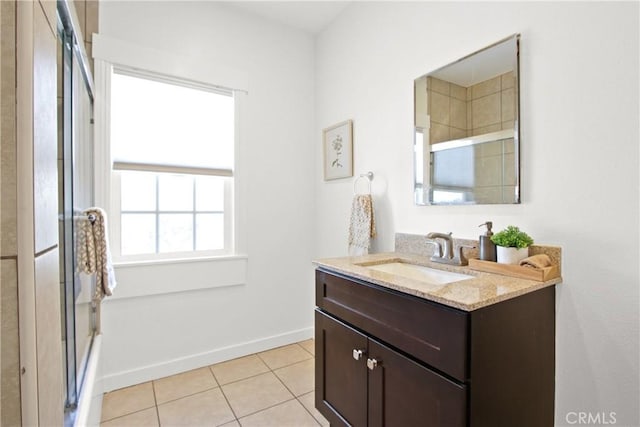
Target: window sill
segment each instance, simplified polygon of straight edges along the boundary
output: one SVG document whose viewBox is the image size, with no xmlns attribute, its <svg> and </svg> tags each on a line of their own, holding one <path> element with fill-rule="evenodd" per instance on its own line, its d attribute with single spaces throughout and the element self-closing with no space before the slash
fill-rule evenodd
<svg viewBox="0 0 640 427">
<path fill-rule="evenodd" d="M 113 263 L 118 284 L 114 291 L 113 296 L 107 297 L 105 301 L 175 293 L 241 285 L 246 284 L 248 259 L 247 255 L 227 255 L 219 256 L 164 260 L 155 260 Z"/>
<path fill-rule="evenodd" d="M 238 254 L 228 254 L 224 255 L 194 256 L 193 257 L 177 258 L 137 260 L 124 260 L 112 262 L 115 269 L 145 266 L 158 265 L 183 264 L 188 263 L 217 262 L 223 262 L 221 261 L 248 259 L 248 255 Z"/>
</svg>

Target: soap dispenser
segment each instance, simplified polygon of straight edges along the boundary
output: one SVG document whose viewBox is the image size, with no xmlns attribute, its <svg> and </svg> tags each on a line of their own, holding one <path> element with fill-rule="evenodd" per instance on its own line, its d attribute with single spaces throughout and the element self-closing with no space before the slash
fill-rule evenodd
<svg viewBox="0 0 640 427">
<path fill-rule="evenodd" d="M 488 221 L 478 226 L 481 227 L 486 226 L 487 228 L 486 232 L 482 235 L 479 236 L 479 256 L 480 260 L 491 261 L 496 262 L 496 245 L 492 242 L 491 237 L 493 235 L 492 228 L 492 221 Z"/>
</svg>

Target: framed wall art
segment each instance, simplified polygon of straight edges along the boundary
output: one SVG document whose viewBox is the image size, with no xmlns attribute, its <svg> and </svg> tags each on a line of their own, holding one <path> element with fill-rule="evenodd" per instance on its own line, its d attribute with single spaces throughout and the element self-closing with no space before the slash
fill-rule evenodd
<svg viewBox="0 0 640 427">
<path fill-rule="evenodd" d="M 350 177 L 353 177 L 353 120 L 347 120 L 323 130 L 323 145 L 324 181 Z"/>
</svg>

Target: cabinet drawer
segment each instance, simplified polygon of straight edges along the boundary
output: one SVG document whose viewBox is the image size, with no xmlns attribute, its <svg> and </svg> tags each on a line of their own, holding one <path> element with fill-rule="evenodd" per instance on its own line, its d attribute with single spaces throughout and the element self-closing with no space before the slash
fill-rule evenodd
<svg viewBox="0 0 640 427">
<path fill-rule="evenodd" d="M 316 305 L 321 309 L 335 316 L 416 358 L 461 381 L 468 379 L 467 365 L 467 344 L 468 324 L 467 313 L 365 282 L 346 278 L 321 270 L 316 270 Z"/>
</svg>

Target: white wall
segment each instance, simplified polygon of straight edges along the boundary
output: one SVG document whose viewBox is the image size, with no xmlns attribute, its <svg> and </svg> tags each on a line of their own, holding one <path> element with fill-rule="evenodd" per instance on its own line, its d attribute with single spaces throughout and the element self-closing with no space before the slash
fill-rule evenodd
<svg viewBox="0 0 640 427">
<path fill-rule="evenodd" d="M 346 119 L 354 119 L 355 174 L 372 170 L 379 231 L 378 250 L 392 250 L 394 232 L 425 233 L 431 231 L 452 231 L 456 237 L 478 238 L 478 224 L 492 219 L 497 229 L 516 223 L 540 242 L 563 246 L 563 284 L 557 290 L 557 351 L 556 424 L 565 425 L 570 411 L 615 412 L 618 425 L 640 425 L 637 403 L 639 395 L 638 348 L 639 226 L 638 162 L 639 120 L 638 95 L 638 2 L 619 4 L 559 2 L 537 3 L 423 3 L 355 2 L 318 38 L 316 48 L 316 159 L 320 159 L 320 129 Z M 521 33 L 522 204 L 515 206 L 415 207 L 412 202 L 412 149 L 413 79 L 513 33 Z M 345 255 L 348 212 L 353 189 L 351 180 L 323 182 L 320 162 L 316 160 L 316 254 L 320 256 Z"/>
<path fill-rule="evenodd" d="M 237 207 L 246 215 L 247 279 L 244 285 L 145 295 L 144 289 L 163 278 L 151 272 L 144 283 L 126 268 L 116 268 L 119 284 L 114 297 L 105 299 L 103 310 L 103 367 L 105 390 L 109 390 L 297 340 L 310 337 L 312 333 L 313 282 L 312 265 L 314 207 L 313 186 L 313 81 L 314 75 L 313 40 L 309 35 L 258 19 L 219 3 L 207 2 L 100 2 L 100 34 L 134 44 L 180 55 L 203 56 L 228 68 L 239 70 L 248 76 L 249 94 L 246 98 L 240 164 L 242 172 L 245 205 Z M 180 275 L 185 285 L 207 281 L 185 264 Z"/>
<path fill-rule="evenodd" d="M 540 243 L 560 244 L 564 249 L 563 282 L 557 292 L 557 425 L 564 425 L 569 411 L 616 412 L 618 425 L 638 425 L 638 247 L 638 3 L 426 3 L 354 2 L 316 41 L 314 66 L 314 41 L 310 37 L 214 3 L 101 2 L 100 33 L 134 43 L 189 55 L 205 55 L 249 74 L 249 124 L 246 151 L 247 191 L 248 277 L 246 285 L 167 294 L 106 300 L 103 315 L 103 369 L 107 389 L 134 383 L 150 377 L 307 334 L 312 324 L 312 257 L 346 255 L 347 218 L 353 189 L 352 180 L 322 181 L 320 141 L 322 128 L 350 118 L 354 119 L 356 174 L 374 170 L 378 235 L 376 250 L 392 250 L 394 232 L 453 231 L 455 236 L 476 238 L 479 224 L 492 219 L 498 229 L 510 224 L 520 225 Z M 412 202 L 412 81 L 416 77 L 515 32 L 521 33 L 522 205 L 514 206 L 415 207 Z M 120 289 L 137 285 L 120 281 Z"/>
</svg>

